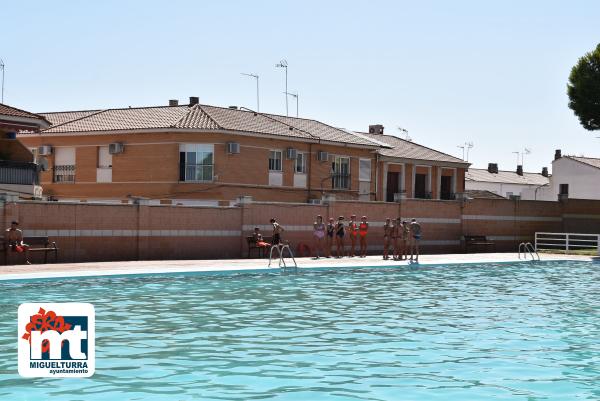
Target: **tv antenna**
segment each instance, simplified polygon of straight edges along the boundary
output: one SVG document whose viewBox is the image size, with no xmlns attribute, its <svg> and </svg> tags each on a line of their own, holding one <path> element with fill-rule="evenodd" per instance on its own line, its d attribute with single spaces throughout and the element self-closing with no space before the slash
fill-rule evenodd
<svg viewBox="0 0 600 401">
<path fill-rule="evenodd" d="M 294 99 L 295 97 L 296 105 L 296 116 L 298 119 L 298 113 L 299 95 L 297 90 L 295 93 L 287 92 L 283 92 L 287 95 L 285 96 L 292 96 Z"/>
<path fill-rule="evenodd" d="M 2 59 L 0 57 L 0 68 L 2 69 L 1 88 L 1 99 L 0 103 L 4 103 L 4 83 L 5 69 L 5 65 Z"/>
<path fill-rule="evenodd" d="M 255 111 L 259 112 L 260 111 L 259 104 L 259 76 L 258 74 L 248 73 L 241 73 L 241 75 L 242 75 L 254 78 L 256 79 L 256 94 L 257 110 Z"/>
<path fill-rule="evenodd" d="M 287 60 L 283 59 L 279 62 L 279 63 L 274 66 L 277 68 L 284 68 L 285 70 L 285 92 L 283 92 L 287 94 L 285 96 L 286 106 L 286 116 L 289 116 L 288 105 L 288 94 L 287 96 L 288 90 L 288 64 Z"/>
<path fill-rule="evenodd" d="M 474 146 L 473 142 L 465 142 L 465 143 L 461 145 L 457 145 L 457 147 L 462 149 L 462 160 L 464 161 L 468 161 L 469 159 L 469 150 L 474 147 Z M 466 159 L 465 156 L 465 151 L 466 153 Z"/>
<path fill-rule="evenodd" d="M 404 139 L 407 141 L 411 142 L 412 140 L 412 139 L 409 135 L 407 130 L 403 128 L 398 126 L 397 128 L 401 133 L 401 135 L 404 135 Z"/>
</svg>

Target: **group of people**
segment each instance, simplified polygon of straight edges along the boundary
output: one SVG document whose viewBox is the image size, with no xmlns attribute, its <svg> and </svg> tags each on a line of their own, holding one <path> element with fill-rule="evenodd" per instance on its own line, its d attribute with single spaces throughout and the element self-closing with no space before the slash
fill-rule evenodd
<svg viewBox="0 0 600 401">
<path fill-rule="evenodd" d="M 335 258 L 341 258 L 345 256 L 352 257 L 358 256 L 362 258 L 366 257 L 367 249 L 367 239 L 370 227 L 366 216 L 362 216 L 359 222 L 356 215 L 351 215 L 347 224 L 344 216 L 339 216 L 336 222 L 332 217 L 325 223 L 322 216 L 318 215 L 313 223 L 313 237 L 315 258 L 317 259 L 323 256 L 329 258 L 333 256 L 332 248 L 335 244 Z M 409 260 L 418 262 L 419 252 L 419 244 L 421 237 L 421 225 L 413 218 L 410 223 L 399 218 L 394 220 L 387 218 L 383 227 L 383 259 L 388 261 L 391 248 L 393 260 Z M 257 247 L 267 247 L 282 244 L 282 234 L 285 230 L 273 217 L 270 221 L 273 231 L 272 242 L 268 243 L 264 239 L 258 227 L 255 228 L 253 236 Z M 350 238 L 350 247 L 346 253 L 346 237 Z M 410 259 L 407 257 L 410 250 Z"/>
</svg>

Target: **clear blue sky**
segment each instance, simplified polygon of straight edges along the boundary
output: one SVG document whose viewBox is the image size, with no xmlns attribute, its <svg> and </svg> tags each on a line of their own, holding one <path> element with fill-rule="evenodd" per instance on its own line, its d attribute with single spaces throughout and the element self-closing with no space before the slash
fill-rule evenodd
<svg viewBox="0 0 600 401">
<path fill-rule="evenodd" d="M 202 103 L 255 107 L 255 81 L 240 75 L 240 71 L 260 74 L 261 111 L 285 114 L 283 71 L 273 67 L 282 57 L 289 61 L 289 89 L 300 93 L 300 115 L 350 129 L 366 130 L 369 124 L 382 123 L 388 133 L 398 133 L 397 126 L 405 127 L 416 142 L 459 156 L 458 143 L 475 142 L 469 158 L 477 168 L 497 161 L 502 169 L 515 169 L 515 152 L 528 146 L 533 152 L 525 158 L 525 170 L 536 171 L 549 164 L 557 147 L 564 153 L 600 157 L 600 138 L 582 128 L 567 105 L 566 84 L 570 69 L 580 56 L 600 43 L 600 1 L 579 1 L 349 1 L 102 1 L 50 1 L 4 2 L 1 6 L 0 56 L 6 63 L 5 103 L 36 112 L 168 104 L 167 99 L 199 96 Z M 295 101 L 290 98 L 290 113 L 295 113 Z"/>
</svg>

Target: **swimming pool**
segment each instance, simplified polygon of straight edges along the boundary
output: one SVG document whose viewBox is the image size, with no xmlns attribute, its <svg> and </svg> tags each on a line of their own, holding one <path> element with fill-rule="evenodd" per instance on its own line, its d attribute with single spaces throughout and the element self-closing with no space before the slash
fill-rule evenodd
<svg viewBox="0 0 600 401">
<path fill-rule="evenodd" d="M 5 321 L 0 326 L 0 399 L 5 400 L 248 400 L 252 399 L 291 400 L 561 400 L 600 399 L 600 263 L 560 262 L 432 266 L 301 271 L 296 274 L 160 275 L 66 279 L 47 281 L 0 282 L 0 312 Z M 96 373 L 91 379 L 22 379 L 16 372 L 16 314 L 19 303 L 30 302 L 92 302 L 96 310 Z"/>
</svg>

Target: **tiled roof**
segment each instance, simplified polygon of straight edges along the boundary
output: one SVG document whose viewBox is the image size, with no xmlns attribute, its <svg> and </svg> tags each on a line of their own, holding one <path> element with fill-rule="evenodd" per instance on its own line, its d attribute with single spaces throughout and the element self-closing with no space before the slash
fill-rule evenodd
<svg viewBox="0 0 600 401">
<path fill-rule="evenodd" d="M 368 139 L 328 125 L 315 120 L 287 117 L 243 110 L 204 105 L 192 106 L 167 106 L 80 111 L 47 113 L 41 114 L 54 124 L 42 132 L 47 134 L 72 133 L 85 133 L 103 131 L 126 131 L 142 129 L 190 129 L 234 131 L 295 138 L 310 140 L 319 140 L 366 146 L 376 148 L 380 145 Z"/>
<path fill-rule="evenodd" d="M 465 194 L 469 197 L 475 199 L 507 199 L 502 196 L 487 190 L 465 190 Z"/>
<path fill-rule="evenodd" d="M 392 147 L 388 149 L 383 148 L 379 150 L 379 153 L 384 156 L 420 160 L 434 161 L 454 163 L 468 165 L 468 163 L 458 158 L 432 149 L 410 141 L 405 140 L 395 136 L 390 135 L 363 133 L 361 131 L 360 135 L 373 140 L 387 144 Z"/>
<path fill-rule="evenodd" d="M 571 156 L 563 156 L 565 157 L 591 166 L 600 169 L 600 158 L 579 157 Z"/>
<path fill-rule="evenodd" d="M 497 173 L 491 173 L 486 169 L 469 168 L 465 175 L 465 180 L 470 181 L 513 184 L 530 185 L 545 185 L 549 183 L 549 178 L 537 173 L 530 173 L 524 172 L 522 176 L 513 171 L 500 171 Z"/>
<path fill-rule="evenodd" d="M 36 119 L 42 121 L 47 122 L 43 116 L 10 106 L 0 103 L 0 115 L 14 117 L 19 117 Z"/>
</svg>

